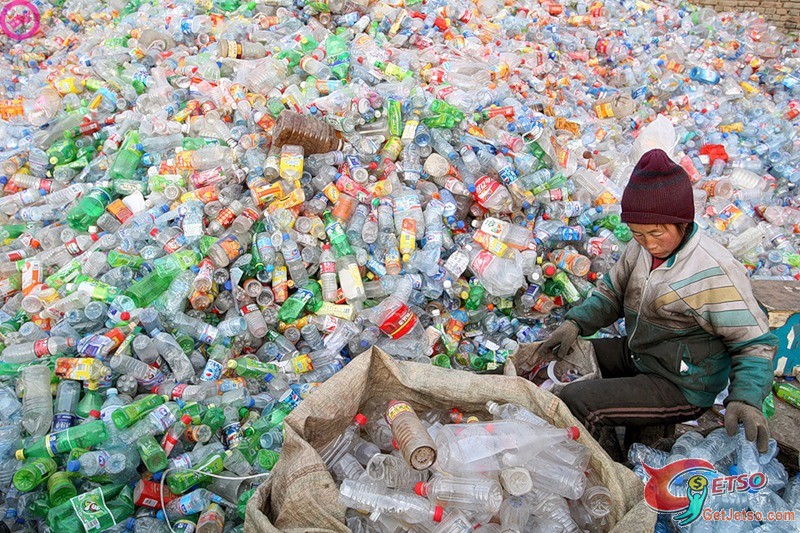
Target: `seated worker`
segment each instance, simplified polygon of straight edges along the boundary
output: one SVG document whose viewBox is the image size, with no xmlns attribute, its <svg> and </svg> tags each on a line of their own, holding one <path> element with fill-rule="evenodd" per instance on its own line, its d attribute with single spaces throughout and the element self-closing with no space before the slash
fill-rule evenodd
<svg viewBox="0 0 800 533">
<path fill-rule="evenodd" d="M 761 405 L 772 385 L 772 361 L 778 340 L 769 330 L 766 316 L 754 298 L 746 270 L 727 249 L 699 231 L 695 223 L 692 187 L 686 172 L 658 148 L 645 153 L 635 167 L 623 195 L 621 219 L 631 228 L 634 240 L 630 242 L 621 257 L 598 284 L 598 289 L 586 301 L 567 312 L 563 323 L 531 356 L 539 359 L 555 349 L 555 355 L 567 353 L 579 335 L 588 336 L 624 317 L 628 337 L 592 340 L 603 379 L 567 384 L 560 398 L 604 447 L 618 446 L 613 427 L 670 425 L 696 418 L 713 405 L 715 397 L 730 383 L 724 423 L 728 434 L 732 436 L 743 422 L 747 439 L 756 441 L 760 451 L 767 451 L 769 433 Z"/>
</svg>

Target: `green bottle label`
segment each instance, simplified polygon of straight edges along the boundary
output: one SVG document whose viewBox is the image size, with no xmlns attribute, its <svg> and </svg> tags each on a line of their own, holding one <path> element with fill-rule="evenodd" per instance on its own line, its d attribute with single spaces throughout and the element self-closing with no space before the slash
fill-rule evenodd
<svg viewBox="0 0 800 533">
<path fill-rule="evenodd" d="M 114 526 L 116 522 L 113 515 L 106 505 L 104 497 L 101 488 L 98 488 L 75 497 L 70 500 L 75 513 L 85 529 L 86 533 L 93 533 L 103 531 Z"/>
</svg>

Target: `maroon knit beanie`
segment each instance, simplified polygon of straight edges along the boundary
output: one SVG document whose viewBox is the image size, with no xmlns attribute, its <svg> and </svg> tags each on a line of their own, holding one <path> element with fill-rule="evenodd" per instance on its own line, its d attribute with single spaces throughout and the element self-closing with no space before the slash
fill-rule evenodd
<svg viewBox="0 0 800 533">
<path fill-rule="evenodd" d="M 621 203 L 622 209 L 621 219 L 627 223 L 644 224 L 691 223 L 694 219 L 694 202 L 692 188 L 689 177 L 684 169 L 672 161 L 662 149 L 654 149 L 645 153 L 636 165 L 631 175 L 629 182 L 624 191 Z"/>
</svg>

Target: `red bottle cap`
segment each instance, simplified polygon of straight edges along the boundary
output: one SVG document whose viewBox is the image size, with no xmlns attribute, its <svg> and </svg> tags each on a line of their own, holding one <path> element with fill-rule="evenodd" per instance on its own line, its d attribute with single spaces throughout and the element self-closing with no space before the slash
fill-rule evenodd
<svg viewBox="0 0 800 533">
<path fill-rule="evenodd" d="M 192 418 L 188 414 L 184 414 L 181 418 L 181 421 L 186 425 L 190 425 L 192 422 Z"/>
<path fill-rule="evenodd" d="M 360 413 L 355 415 L 354 420 L 354 421 L 358 426 L 363 427 L 367 422 L 367 417 Z"/>
<path fill-rule="evenodd" d="M 120 314 L 120 317 L 122 321 L 128 321 L 130 318 L 130 313 L 127 311 L 125 311 Z"/>
<path fill-rule="evenodd" d="M 550 277 L 554 276 L 556 274 L 557 270 L 555 266 L 551 264 L 544 266 L 543 273 L 544 275 Z"/>
<path fill-rule="evenodd" d="M 89 412 L 89 416 L 93 418 L 99 419 L 101 415 L 100 411 L 96 410 L 92 410 Z"/>
<path fill-rule="evenodd" d="M 577 440 L 580 436 L 580 431 L 578 427 L 577 426 L 573 426 L 568 428 L 568 434 L 572 441 L 573 440 Z"/>
<path fill-rule="evenodd" d="M 429 492 L 428 487 L 428 483 L 426 482 L 417 482 L 414 488 L 414 492 L 418 495 L 423 497 L 427 497 Z"/>
<path fill-rule="evenodd" d="M 399 450 L 400 449 L 398 444 L 395 438 L 392 438 L 392 445 L 395 450 Z"/>
<path fill-rule="evenodd" d="M 434 522 L 441 522 L 441 521 L 443 517 L 443 513 L 444 509 L 440 506 L 436 506 L 434 511 L 434 515 L 433 518 Z"/>
</svg>

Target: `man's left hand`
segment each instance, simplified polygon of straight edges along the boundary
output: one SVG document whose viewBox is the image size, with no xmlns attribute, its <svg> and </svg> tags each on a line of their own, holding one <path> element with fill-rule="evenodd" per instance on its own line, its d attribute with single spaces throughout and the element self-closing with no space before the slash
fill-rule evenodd
<svg viewBox="0 0 800 533">
<path fill-rule="evenodd" d="M 770 435 L 766 419 L 761 410 L 746 403 L 739 401 L 732 401 L 727 404 L 724 420 L 726 429 L 728 436 L 734 436 L 741 422 L 744 426 L 746 438 L 750 441 L 756 441 L 758 449 L 760 453 L 766 453 L 768 449 Z"/>
</svg>

